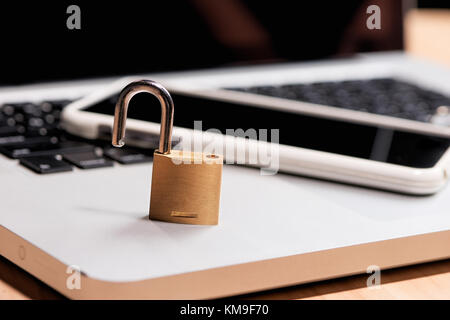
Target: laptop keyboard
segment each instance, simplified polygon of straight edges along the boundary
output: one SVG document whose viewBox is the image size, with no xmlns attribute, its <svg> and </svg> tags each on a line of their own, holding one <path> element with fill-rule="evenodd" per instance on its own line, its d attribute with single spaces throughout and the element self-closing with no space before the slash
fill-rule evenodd
<svg viewBox="0 0 450 320">
<path fill-rule="evenodd" d="M 450 98 L 441 94 L 428 90 L 406 82 L 388 78 L 381 79 L 359 80 L 332 82 L 321 82 L 306 84 L 291 84 L 275 86 L 262 86 L 231 88 L 228 90 L 233 90 L 311 103 L 332 106 L 340 108 L 372 113 L 377 114 L 424 122 L 429 122 L 440 106 L 450 106 Z"/>
<path fill-rule="evenodd" d="M 0 106 L 0 153 L 12 159 L 18 160 L 21 165 L 37 173 L 44 174 L 72 171 L 75 166 L 82 170 L 113 166 L 115 161 L 124 165 L 152 161 L 153 150 L 144 150 L 126 147 L 119 149 L 114 148 L 106 141 L 95 141 L 78 138 L 63 131 L 60 125 L 60 115 L 63 108 L 72 101 L 47 101 L 40 103 L 7 103 Z"/>
</svg>

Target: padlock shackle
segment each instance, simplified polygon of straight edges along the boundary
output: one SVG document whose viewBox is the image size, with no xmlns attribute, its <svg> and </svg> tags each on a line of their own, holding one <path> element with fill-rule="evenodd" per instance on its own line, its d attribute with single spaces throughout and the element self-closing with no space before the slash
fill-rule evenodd
<svg viewBox="0 0 450 320">
<path fill-rule="evenodd" d="M 149 80 L 140 80 L 128 84 L 120 93 L 115 109 L 114 122 L 112 136 L 112 144 L 117 147 L 122 147 L 124 144 L 127 114 L 129 103 L 134 95 L 143 92 L 149 93 L 155 96 L 159 101 L 161 105 L 161 123 L 159 147 L 157 151 L 162 154 L 166 154 L 170 153 L 171 149 L 172 132 L 174 112 L 174 104 L 169 92 L 159 83 Z"/>
</svg>

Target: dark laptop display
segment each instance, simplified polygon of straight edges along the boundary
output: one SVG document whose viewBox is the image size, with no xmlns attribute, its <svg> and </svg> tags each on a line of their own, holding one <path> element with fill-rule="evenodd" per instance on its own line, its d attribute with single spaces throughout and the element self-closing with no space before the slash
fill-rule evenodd
<svg viewBox="0 0 450 320">
<path fill-rule="evenodd" d="M 2 42 L 0 85 L 5 85 L 63 79 L 109 76 L 259 63 L 293 61 L 341 56 L 360 51 L 401 49 L 401 36 L 401 18 L 400 1 L 382 2 L 384 28 L 373 33 L 366 32 L 365 23 L 360 26 L 356 23 L 367 16 L 365 1 L 357 0 L 339 1 L 271 1 L 243 0 L 221 1 L 197 0 L 164 1 L 129 1 L 125 3 L 90 1 L 26 2 L 3 1 L 0 5 L 0 35 Z M 80 29 L 69 29 L 67 23 L 72 14 L 66 11 L 71 4 L 79 5 Z M 388 21 L 398 21 L 394 25 Z"/>
</svg>

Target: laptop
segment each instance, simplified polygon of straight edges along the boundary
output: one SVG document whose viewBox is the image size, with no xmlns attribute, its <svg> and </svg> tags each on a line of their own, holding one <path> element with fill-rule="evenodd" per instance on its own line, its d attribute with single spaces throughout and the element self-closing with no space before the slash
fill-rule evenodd
<svg viewBox="0 0 450 320">
<path fill-rule="evenodd" d="M 355 121 L 387 121 L 396 126 L 428 132 L 448 132 L 446 111 L 438 106 L 450 105 L 450 70 L 408 56 L 402 52 L 402 1 L 379 3 L 382 12 L 381 29 L 368 30 L 366 24 L 367 14 L 364 0 L 335 3 L 299 4 L 290 2 L 232 1 L 194 1 L 123 5 L 109 3 L 99 7 L 84 2 L 72 9 L 69 3 L 46 5 L 1 5 L 8 15 L 0 24 L 3 43 L 0 82 L 0 254 L 69 298 L 78 299 L 196 299 L 225 297 L 365 272 L 436 260 L 450 258 L 450 188 L 429 197 L 415 197 L 284 174 L 262 177 L 256 169 L 229 165 L 224 167 L 219 226 L 176 225 L 148 220 L 148 212 L 152 158 L 142 149 L 129 148 L 118 154 L 100 153 L 94 166 L 83 166 L 83 155 L 94 151 L 91 143 L 61 130 L 60 115 L 66 105 L 103 87 L 123 76 L 137 75 L 187 89 L 225 89 L 248 94 L 247 99 L 281 98 L 332 107 L 337 117 L 344 111 Z M 349 103 L 348 91 L 364 92 L 371 89 L 382 90 L 383 96 L 399 108 L 383 109 L 384 103 L 359 94 Z M 56 161 L 43 167 L 34 159 L 51 154 Z M 403 90 L 406 100 L 398 101 L 398 90 Z M 54 138 L 62 143 L 49 143 Z"/>
</svg>

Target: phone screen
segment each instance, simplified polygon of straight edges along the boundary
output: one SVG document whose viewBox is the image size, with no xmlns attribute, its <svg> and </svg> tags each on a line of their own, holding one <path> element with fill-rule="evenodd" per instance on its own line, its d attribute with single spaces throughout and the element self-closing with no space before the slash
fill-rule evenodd
<svg viewBox="0 0 450 320">
<path fill-rule="evenodd" d="M 255 129 L 258 133 L 260 129 L 279 129 L 279 140 L 280 144 L 327 152 L 416 168 L 429 168 L 434 166 L 450 146 L 450 138 L 408 132 L 374 126 L 318 117 L 297 113 L 256 107 L 238 103 L 225 102 L 212 99 L 173 93 L 172 97 L 175 105 L 174 126 L 194 129 L 194 121 L 202 121 L 202 130 L 219 129 L 224 135 L 227 129 Z M 150 94 L 138 94 L 131 100 L 128 112 L 128 118 L 160 123 L 161 109 L 158 100 Z M 83 111 L 105 114 L 113 116 L 118 94 L 87 108 Z"/>
</svg>

